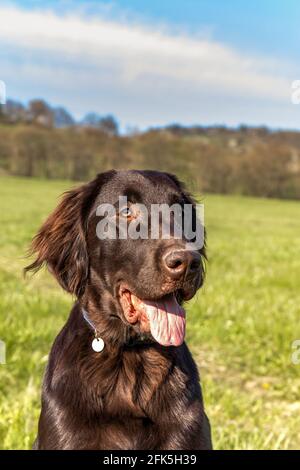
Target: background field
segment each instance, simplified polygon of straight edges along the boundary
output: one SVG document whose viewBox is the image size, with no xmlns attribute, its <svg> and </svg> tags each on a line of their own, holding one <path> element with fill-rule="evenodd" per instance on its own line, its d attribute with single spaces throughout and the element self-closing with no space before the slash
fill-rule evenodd
<svg viewBox="0 0 300 470">
<path fill-rule="evenodd" d="M 300 448 L 300 367 L 291 363 L 291 342 L 300 337 L 300 202 L 279 201 L 233 196 L 210 196 L 204 197 L 209 259 L 206 286 L 188 306 L 188 342 L 200 367 L 207 410 L 211 420 L 215 448 L 237 449 Z M 22 279 L 22 269 L 26 263 L 24 256 L 28 244 L 41 222 L 57 202 L 58 195 L 73 183 L 4 177 L 0 179 L 0 338 L 7 344 L 7 365 L 0 365 L 0 449 L 17 449 L 30 448 L 35 436 L 39 409 L 41 379 L 51 343 L 67 317 L 72 299 L 62 291 L 48 273 L 44 272 L 31 279 Z"/>
</svg>

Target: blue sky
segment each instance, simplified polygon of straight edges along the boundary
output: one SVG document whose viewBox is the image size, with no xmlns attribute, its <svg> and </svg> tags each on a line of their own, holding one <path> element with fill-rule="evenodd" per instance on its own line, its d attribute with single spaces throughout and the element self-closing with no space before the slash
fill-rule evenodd
<svg viewBox="0 0 300 470">
<path fill-rule="evenodd" d="M 296 0 L 253 0 L 249 2 L 242 0 L 149 0 L 87 1 L 76 0 L 51 1 L 1 1 L 0 8 L 0 79 L 6 82 L 8 95 L 24 101 L 36 96 L 43 97 L 51 103 L 64 105 L 78 117 L 91 110 L 104 114 L 112 112 L 118 117 L 124 130 L 127 126 L 144 127 L 172 122 L 209 124 L 220 123 L 231 125 L 246 123 L 253 125 L 266 124 L 272 127 L 300 128 L 300 106 L 292 105 L 290 98 L 292 81 L 300 78 L 299 50 L 300 38 L 300 2 Z"/>
</svg>

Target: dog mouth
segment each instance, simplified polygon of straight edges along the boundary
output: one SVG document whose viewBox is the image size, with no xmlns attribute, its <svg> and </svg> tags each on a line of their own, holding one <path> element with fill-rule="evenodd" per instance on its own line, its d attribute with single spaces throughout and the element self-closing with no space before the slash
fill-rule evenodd
<svg viewBox="0 0 300 470">
<path fill-rule="evenodd" d="M 164 346 L 179 346 L 184 342 L 186 320 L 185 315 L 185 311 L 180 304 L 181 296 L 181 291 L 176 291 L 168 294 L 156 300 L 142 300 L 127 288 L 121 287 L 119 293 L 120 303 L 126 320 L 132 325 L 139 325 L 140 331 L 144 333 L 150 331 L 154 339 L 160 344 Z"/>
</svg>

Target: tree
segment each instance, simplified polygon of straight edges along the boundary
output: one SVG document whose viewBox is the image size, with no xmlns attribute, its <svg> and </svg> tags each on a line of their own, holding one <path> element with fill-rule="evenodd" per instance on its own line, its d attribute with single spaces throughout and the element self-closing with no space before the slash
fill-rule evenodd
<svg viewBox="0 0 300 470">
<path fill-rule="evenodd" d="M 115 118 L 111 115 L 109 115 L 102 117 L 96 113 L 92 112 L 93 113 L 89 113 L 82 119 L 81 124 L 82 125 L 86 127 L 89 127 L 101 130 L 103 132 L 109 135 L 118 135 L 118 124 Z"/>
<path fill-rule="evenodd" d="M 9 123 L 16 123 L 20 122 L 25 121 L 26 117 L 26 109 L 23 105 L 22 103 L 9 99 L 3 107 L 2 110 L 2 120 L 3 120 Z"/>
<path fill-rule="evenodd" d="M 44 127 L 53 127 L 54 123 L 54 113 L 51 107 L 43 100 L 39 99 L 34 100 L 30 101 L 28 110 L 27 115 L 29 121 L 40 125 Z"/>
<path fill-rule="evenodd" d="M 108 115 L 100 119 L 99 127 L 102 131 L 109 135 L 116 136 L 114 135 L 118 135 L 118 124 L 115 118 L 111 115 Z"/>
<path fill-rule="evenodd" d="M 85 127 L 89 127 L 98 128 L 101 118 L 97 113 L 91 112 L 87 114 L 86 114 L 82 120 L 81 120 L 80 124 Z"/>
<path fill-rule="evenodd" d="M 54 114 L 54 123 L 55 127 L 61 128 L 64 127 L 70 127 L 74 125 L 75 121 L 71 114 L 64 108 L 62 107 L 58 107 L 53 110 Z"/>
</svg>

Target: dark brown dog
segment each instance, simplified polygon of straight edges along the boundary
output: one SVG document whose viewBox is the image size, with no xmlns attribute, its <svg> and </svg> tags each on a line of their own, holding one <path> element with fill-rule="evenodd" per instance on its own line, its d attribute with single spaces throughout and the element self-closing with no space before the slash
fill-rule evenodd
<svg viewBox="0 0 300 470">
<path fill-rule="evenodd" d="M 77 300 L 64 327 L 54 342 L 44 380 L 38 435 L 35 445 L 36 449 L 211 449 L 210 425 L 204 411 L 197 368 L 185 343 L 184 336 L 185 314 L 180 302 L 191 299 L 202 283 L 204 275 L 203 265 L 204 249 L 192 252 L 183 250 L 183 241 L 176 239 L 99 239 L 96 230 L 99 219 L 95 208 L 104 203 L 116 204 L 120 195 L 127 196 L 128 205 L 117 213 L 116 218 L 126 218 L 126 224 L 134 219 L 136 203 L 143 203 L 148 209 L 153 204 L 195 204 L 176 177 L 165 173 L 149 171 L 111 171 L 99 175 L 91 182 L 68 192 L 34 238 L 32 247 L 37 259 L 25 269 L 36 271 L 45 263 L 65 290 L 76 296 Z M 91 347 L 94 329 L 104 342 L 104 350 L 96 353 Z"/>
</svg>

